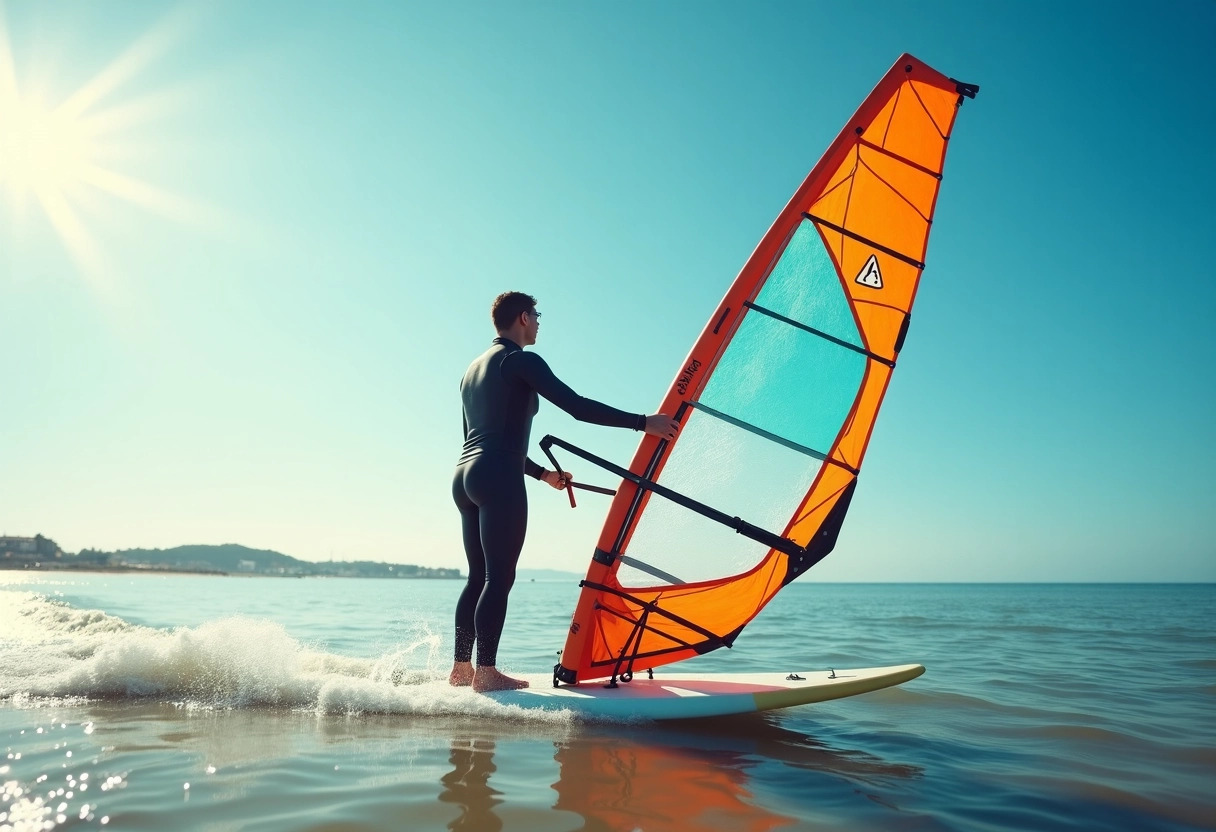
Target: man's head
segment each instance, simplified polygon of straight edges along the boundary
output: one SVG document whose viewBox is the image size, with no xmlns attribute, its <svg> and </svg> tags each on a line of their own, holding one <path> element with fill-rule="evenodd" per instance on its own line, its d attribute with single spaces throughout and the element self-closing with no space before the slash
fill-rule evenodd
<svg viewBox="0 0 1216 832">
<path fill-rule="evenodd" d="M 511 338 L 522 346 L 527 346 L 535 343 L 539 324 L 539 314 L 535 309 L 537 300 L 524 292 L 510 291 L 501 294 L 494 300 L 491 310 L 492 318 L 497 332 L 502 336 Z"/>
</svg>

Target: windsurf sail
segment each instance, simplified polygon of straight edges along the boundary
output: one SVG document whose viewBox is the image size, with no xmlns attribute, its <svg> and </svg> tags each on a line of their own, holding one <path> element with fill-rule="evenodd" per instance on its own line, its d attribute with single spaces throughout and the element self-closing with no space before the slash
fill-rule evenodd
<svg viewBox="0 0 1216 832">
<path fill-rule="evenodd" d="M 617 678 L 728 646 L 778 591 L 832 551 L 850 502 L 876 418 L 905 337 L 924 260 L 946 152 L 958 109 L 979 87 L 954 81 L 905 53 L 867 97 L 764 236 L 706 325 L 659 406 L 682 424 L 676 441 L 644 437 L 627 470 L 550 436 L 541 443 L 549 454 L 556 444 L 621 476 L 578 601 L 554 683 Z"/>
</svg>

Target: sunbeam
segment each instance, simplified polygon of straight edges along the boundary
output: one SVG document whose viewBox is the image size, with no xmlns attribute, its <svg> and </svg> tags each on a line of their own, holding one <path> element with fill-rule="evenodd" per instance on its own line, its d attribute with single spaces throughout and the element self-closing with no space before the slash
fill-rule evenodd
<svg viewBox="0 0 1216 832">
<path fill-rule="evenodd" d="M 83 277 L 96 286 L 108 285 L 102 244 L 90 227 L 89 214 L 97 211 L 97 195 L 129 204 L 183 223 L 204 212 L 189 201 L 113 165 L 114 150 L 136 129 L 166 112 L 173 103 L 173 94 L 161 89 L 117 101 L 124 87 L 148 71 L 153 62 L 167 54 L 186 30 L 191 13 L 183 8 L 167 16 L 61 101 L 48 101 L 39 91 L 24 88 L 0 6 L 0 192 L 5 192 L 19 217 L 25 215 L 32 204 L 40 209 Z"/>
</svg>

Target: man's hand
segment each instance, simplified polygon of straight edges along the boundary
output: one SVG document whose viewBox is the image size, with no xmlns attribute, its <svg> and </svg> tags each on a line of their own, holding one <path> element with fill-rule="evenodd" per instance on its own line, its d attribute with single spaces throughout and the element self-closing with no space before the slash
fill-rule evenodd
<svg viewBox="0 0 1216 832">
<path fill-rule="evenodd" d="M 548 484 L 555 489 L 562 490 L 566 488 L 569 483 L 573 481 L 572 475 L 568 472 L 557 472 L 546 469 L 542 473 L 540 479 Z"/>
<path fill-rule="evenodd" d="M 674 440 L 680 429 L 680 424 L 666 414 L 655 414 L 646 417 L 646 421 L 644 430 L 646 434 L 670 440 Z"/>
</svg>

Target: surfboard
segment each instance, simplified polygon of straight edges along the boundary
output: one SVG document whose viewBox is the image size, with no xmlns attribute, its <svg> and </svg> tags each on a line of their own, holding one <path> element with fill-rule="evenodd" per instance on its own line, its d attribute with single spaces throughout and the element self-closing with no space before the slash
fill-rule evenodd
<svg viewBox="0 0 1216 832">
<path fill-rule="evenodd" d="M 636 677 L 630 682 L 619 682 L 615 688 L 607 687 L 605 680 L 553 687 L 551 674 L 525 674 L 531 687 L 515 691 L 498 691 L 485 694 L 499 702 L 531 709 L 566 710 L 591 718 L 658 720 L 685 719 L 731 715 L 772 710 L 843 698 L 894 686 L 918 677 L 925 671 L 921 664 L 909 664 L 889 667 L 779 673 L 659 674 L 653 679 Z"/>
</svg>

